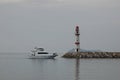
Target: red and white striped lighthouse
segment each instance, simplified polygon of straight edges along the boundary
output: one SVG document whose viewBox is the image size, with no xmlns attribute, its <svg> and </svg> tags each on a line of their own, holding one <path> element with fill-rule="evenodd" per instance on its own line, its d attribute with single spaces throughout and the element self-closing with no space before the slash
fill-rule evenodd
<svg viewBox="0 0 120 80">
<path fill-rule="evenodd" d="M 79 30 L 79 26 L 76 26 L 75 32 L 76 40 L 75 44 L 76 46 L 75 52 L 80 52 L 80 43 L 79 38 L 80 34 Z"/>
</svg>

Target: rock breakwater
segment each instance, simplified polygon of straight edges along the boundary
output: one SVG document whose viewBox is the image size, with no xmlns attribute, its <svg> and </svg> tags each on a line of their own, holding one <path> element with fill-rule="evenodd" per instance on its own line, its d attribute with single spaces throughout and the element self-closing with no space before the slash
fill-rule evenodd
<svg viewBox="0 0 120 80">
<path fill-rule="evenodd" d="M 120 52 L 80 52 L 78 53 L 67 53 L 62 56 L 62 57 L 67 58 L 120 58 Z"/>
</svg>

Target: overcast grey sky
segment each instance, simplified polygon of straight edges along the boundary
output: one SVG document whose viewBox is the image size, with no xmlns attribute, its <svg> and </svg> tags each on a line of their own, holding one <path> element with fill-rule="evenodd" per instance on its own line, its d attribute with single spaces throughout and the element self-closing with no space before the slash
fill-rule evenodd
<svg viewBox="0 0 120 80">
<path fill-rule="evenodd" d="M 29 52 L 34 46 L 43 47 L 47 50 L 53 52 L 51 51 L 60 52 L 65 52 L 75 47 L 74 43 L 75 39 L 74 34 L 74 29 L 76 25 L 79 25 L 80 27 L 81 39 L 80 37 L 81 47 L 83 49 L 98 49 L 108 51 L 120 51 L 120 0 L 0 0 L 0 52 Z"/>
</svg>

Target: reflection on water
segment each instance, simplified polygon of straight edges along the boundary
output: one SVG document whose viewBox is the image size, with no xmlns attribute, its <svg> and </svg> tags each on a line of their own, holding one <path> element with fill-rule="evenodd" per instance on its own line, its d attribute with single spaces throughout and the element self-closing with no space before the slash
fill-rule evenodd
<svg viewBox="0 0 120 80">
<path fill-rule="evenodd" d="M 120 71 L 120 59 L 67 59 L 63 58 L 49 59 L 27 59 L 26 55 L 14 55 L 8 53 L 8 55 L 6 54 L 0 54 L 0 80 L 120 80 L 120 75 L 119 77 Z"/>
<path fill-rule="evenodd" d="M 75 72 L 75 80 L 80 80 L 79 73 L 80 72 L 79 69 L 80 63 L 80 59 L 76 59 Z"/>
</svg>

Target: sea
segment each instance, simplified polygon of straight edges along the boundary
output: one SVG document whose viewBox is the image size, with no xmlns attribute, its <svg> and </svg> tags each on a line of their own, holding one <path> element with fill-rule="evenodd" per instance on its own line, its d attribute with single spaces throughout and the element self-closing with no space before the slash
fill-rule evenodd
<svg viewBox="0 0 120 80">
<path fill-rule="evenodd" d="M 120 59 L 69 59 L 63 58 L 60 56 L 59 56 L 54 59 L 28 59 L 28 54 L 14 53 L 0 53 L 0 80 L 120 80 Z"/>
</svg>

